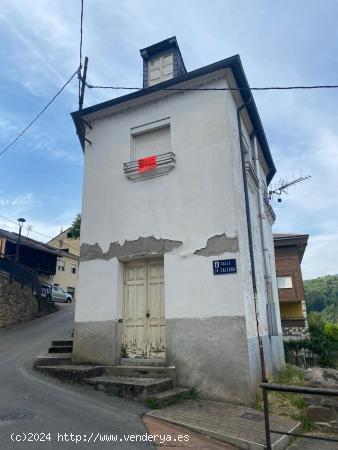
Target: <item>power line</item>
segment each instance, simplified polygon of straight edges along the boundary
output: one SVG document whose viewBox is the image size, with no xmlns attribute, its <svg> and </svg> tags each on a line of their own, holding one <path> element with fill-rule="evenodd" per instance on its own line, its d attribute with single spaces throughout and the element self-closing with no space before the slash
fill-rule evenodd
<svg viewBox="0 0 338 450">
<path fill-rule="evenodd" d="M 23 225 L 23 228 L 30 232 L 30 233 L 34 233 L 47 238 L 51 239 L 55 239 L 55 236 L 50 236 L 34 230 L 31 225 Z M 17 221 L 14 220 L 0 214 L 0 218 L 4 219 L 16 225 L 18 225 Z M 68 245 L 68 247 L 76 251 L 78 251 L 79 250 L 74 247 L 73 247 L 70 245 Z"/>
<path fill-rule="evenodd" d="M 27 130 L 31 127 L 46 110 L 71 81 L 74 77 L 77 73 L 78 74 L 79 70 L 77 69 L 73 74 L 65 83 L 53 97 L 47 104 L 34 118 L 13 140 L 4 148 L 0 151 L 0 156 L 1 156 L 12 147 Z"/>
<path fill-rule="evenodd" d="M 337 89 L 338 85 L 296 85 L 294 86 L 280 86 L 258 87 L 243 87 L 231 88 L 233 87 L 225 88 L 181 88 L 161 87 L 151 86 L 146 88 L 147 90 L 160 91 L 259 91 L 282 90 L 302 90 L 325 89 Z M 144 89 L 139 87 L 110 86 L 92 85 L 88 83 L 85 83 L 88 88 L 93 89 L 100 89 L 123 90 L 139 90 Z"/>
</svg>

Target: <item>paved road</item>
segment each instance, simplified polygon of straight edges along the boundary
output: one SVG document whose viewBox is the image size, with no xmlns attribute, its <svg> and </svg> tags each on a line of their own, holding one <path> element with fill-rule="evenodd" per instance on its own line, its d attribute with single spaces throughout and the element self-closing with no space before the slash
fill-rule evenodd
<svg viewBox="0 0 338 450">
<path fill-rule="evenodd" d="M 0 331 L 0 450 L 25 449 L 58 449 L 62 450 L 75 449 L 136 449 L 155 448 L 151 443 L 140 443 L 141 435 L 145 435 L 146 431 L 140 416 L 146 409 L 140 404 L 130 401 L 108 396 L 89 387 L 67 384 L 35 372 L 32 368 L 34 356 L 47 350 L 51 339 L 69 337 L 71 333 L 74 313 L 74 305 L 60 304 L 60 311 L 56 313 L 10 329 Z M 118 435 L 118 442 L 100 442 L 98 437 L 95 443 L 87 441 L 96 437 L 97 433 L 104 435 Z M 138 442 L 123 442 L 124 435 L 137 435 Z M 10 439 L 24 439 L 23 432 L 32 442 L 14 442 Z M 81 437 L 81 442 L 75 443 L 74 440 Z M 41 442 L 41 438 L 45 438 L 45 442 Z"/>
</svg>

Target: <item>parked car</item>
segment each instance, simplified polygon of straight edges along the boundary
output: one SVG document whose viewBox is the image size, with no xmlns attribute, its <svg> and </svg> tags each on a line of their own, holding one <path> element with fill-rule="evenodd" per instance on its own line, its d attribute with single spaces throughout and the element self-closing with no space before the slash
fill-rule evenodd
<svg viewBox="0 0 338 450">
<path fill-rule="evenodd" d="M 60 302 L 71 303 L 73 299 L 71 294 L 70 294 L 66 292 L 61 288 L 56 286 L 52 286 L 51 293 L 52 299 L 54 302 L 56 301 Z"/>
</svg>

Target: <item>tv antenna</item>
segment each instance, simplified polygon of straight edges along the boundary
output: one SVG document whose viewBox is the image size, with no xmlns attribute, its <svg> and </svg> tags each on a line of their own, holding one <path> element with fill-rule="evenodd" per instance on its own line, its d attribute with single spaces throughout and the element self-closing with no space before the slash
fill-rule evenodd
<svg viewBox="0 0 338 450">
<path fill-rule="evenodd" d="M 29 234 L 32 230 L 33 226 L 32 225 L 28 225 L 27 228 L 27 233 L 26 237 L 28 238 Z"/>
<path fill-rule="evenodd" d="M 281 199 L 282 194 L 286 194 L 289 195 L 288 190 L 288 188 L 306 180 L 306 179 L 310 179 L 311 175 L 307 175 L 305 176 L 301 176 L 297 178 L 293 178 L 292 182 L 287 180 L 288 179 L 280 179 L 276 186 L 274 190 L 269 191 L 269 200 L 272 200 L 276 195 L 277 197 L 277 202 L 282 202 L 282 197 Z"/>
</svg>

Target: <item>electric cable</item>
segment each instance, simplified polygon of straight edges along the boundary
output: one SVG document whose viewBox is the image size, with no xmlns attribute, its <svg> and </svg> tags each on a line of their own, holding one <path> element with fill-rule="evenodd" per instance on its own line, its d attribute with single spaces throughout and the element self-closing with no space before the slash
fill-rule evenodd
<svg viewBox="0 0 338 450">
<path fill-rule="evenodd" d="M 225 88 L 180 88 L 162 87 L 150 86 L 146 88 L 149 92 L 150 90 L 157 91 L 260 91 L 283 90 L 301 90 L 324 89 L 337 89 L 338 85 L 298 85 L 293 86 L 280 86 L 258 87 L 243 87 L 231 88 L 233 87 Z M 140 90 L 145 89 L 138 87 L 111 86 L 93 85 L 85 83 L 89 89 L 100 89 L 123 90 Z"/>
<path fill-rule="evenodd" d="M 79 71 L 78 68 L 72 75 L 59 90 L 53 97 L 46 105 L 33 119 L 12 141 L 0 151 L 0 157 L 6 152 L 19 140 L 21 136 L 27 132 L 27 131 L 39 118 L 47 109 L 61 93 L 65 88 L 71 81 Z"/>
</svg>

